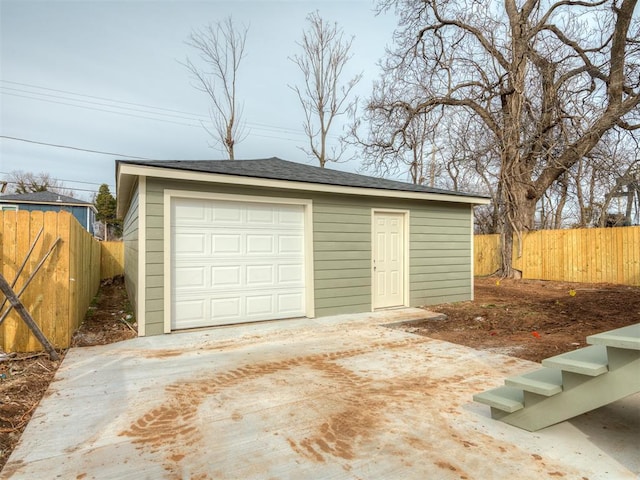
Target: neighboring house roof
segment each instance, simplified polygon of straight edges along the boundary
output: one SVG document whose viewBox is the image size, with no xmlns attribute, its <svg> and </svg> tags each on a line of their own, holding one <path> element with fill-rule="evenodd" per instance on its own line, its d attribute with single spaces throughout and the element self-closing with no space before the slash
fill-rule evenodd
<svg viewBox="0 0 640 480">
<path fill-rule="evenodd" d="M 408 198 L 419 198 L 432 200 L 453 201 L 475 204 L 489 204 L 488 197 L 471 193 L 457 192 L 408 183 L 313 166 L 284 160 L 275 157 L 266 159 L 244 160 L 116 160 L 116 176 L 118 180 L 118 214 L 123 214 L 130 190 L 133 186 L 135 175 L 220 182 L 225 183 L 242 183 L 238 179 L 254 186 L 266 186 L 306 190 L 318 190 L 349 194 L 374 195 Z"/>
<path fill-rule="evenodd" d="M 36 204 L 75 206 L 80 206 L 89 207 L 95 210 L 94 205 L 90 202 L 80 200 L 64 195 L 48 191 L 39 192 L 20 194 L 12 194 L 0 195 L 0 203 L 13 203 Z"/>
</svg>

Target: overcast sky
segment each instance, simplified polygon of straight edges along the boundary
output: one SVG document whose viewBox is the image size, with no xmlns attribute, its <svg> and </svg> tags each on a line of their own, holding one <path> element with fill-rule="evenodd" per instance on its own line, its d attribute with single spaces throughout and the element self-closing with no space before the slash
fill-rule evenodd
<svg viewBox="0 0 640 480">
<path fill-rule="evenodd" d="M 301 73 L 288 58 L 296 53 L 308 12 L 318 10 L 323 18 L 338 22 L 348 36 L 355 36 L 348 74 L 365 73 L 356 93 L 365 98 L 379 72 L 378 63 L 396 25 L 394 15 L 375 16 L 373 0 L 345 1 L 199 1 L 182 0 L 164 1 L 60 1 L 0 0 L 0 135 L 32 141 L 111 153 L 106 155 L 0 138 L 0 178 L 10 171 L 46 172 L 75 189 L 97 190 L 99 183 L 107 183 L 115 190 L 115 159 L 125 155 L 155 159 L 224 159 L 222 151 L 210 148 L 210 140 L 199 122 L 207 120 L 208 103 L 205 95 L 192 87 L 186 68 L 179 63 L 194 52 L 184 43 L 191 31 L 231 15 L 236 23 L 249 26 L 245 57 L 239 71 L 239 98 L 244 104 L 244 116 L 249 137 L 237 146 L 236 158 L 266 158 L 274 156 L 302 163 L 317 164 L 297 148 L 306 144 L 301 125 L 303 113 L 297 98 L 287 86 L 301 81 Z M 329 166 L 353 171 L 358 168 L 357 162 Z M 77 190 L 76 197 L 90 199 L 91 193 Z"/>
</svg>

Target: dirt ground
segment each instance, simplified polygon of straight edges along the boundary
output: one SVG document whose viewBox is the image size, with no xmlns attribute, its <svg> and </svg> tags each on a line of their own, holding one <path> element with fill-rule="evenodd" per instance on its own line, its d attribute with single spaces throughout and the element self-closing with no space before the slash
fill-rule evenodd
<svg viewBox="0 0 640 480">
<path fill-rule="evenodd" d="M 520 280 L 515 281 L 485 278 L 476 280 L 475 301 L 428 307 L 447 316 L 446 320 L 438 320 L 398 327 L 408 332 L 536 361 L 585 345 L 585 337 L 591 334 L 640 322 L 640 288 L 615 285 L 598 285 Z M 0 361 L 0 470 L 4 465 L 58 367 L 59 362 L 51 362 L 45 354 L 18 354 Z M 72 345 L 76 347 L 112 343 L 136 336 L 135 325 L 127 299 L 122 279 L 118 278 L 103 284 L 80 329 L 74 336 Z"/>
<path fill-rule="evenodd" d="M 586 346 L 586 336 L 640 322 L 640 287 L 633 287 L 605 284 L 585 284 L 527 280 L 506 280 L 489 277 L 476 279 L 474 301 L 428 307 L 430 310 L 446 314 L 446 319 L 402 326 L 403 330 L 413 333 L 481 349 L 489 350 L 537 362 L 560 353 Z"/>
<path fill-rule="evenodd" d="M 0 469 L 3 467 L 55 373 L 60 363 L 51 361 L 46 353 L 20 353 L 11 355 L 0 354 Z M 122 278 L 118 277 L 102 283 L 98 294 L 88 311 L 83 323 L 72 339 L 72 346 L 77 347 L 111 343 L 136 336 L 135 325 L 127 299 Z M 60 355 L 63 359 L 66 351 L 60 351 Z"/>
</svg>

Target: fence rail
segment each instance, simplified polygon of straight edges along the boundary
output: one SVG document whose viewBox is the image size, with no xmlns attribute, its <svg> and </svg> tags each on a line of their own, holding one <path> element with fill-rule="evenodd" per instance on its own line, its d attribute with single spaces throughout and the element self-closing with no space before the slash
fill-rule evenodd
<svg viewBox="0 0 640 480">
<path fill-rule="evenodd" d="M 522 248 L 515 242 L 513 250 L 513 266 L 521 271 L 523 278 L 562 281 L 592 283 L 612 283 L 628 285 L 640 285 L 640 226 L 632 227 L 602 228 L 563 230 L 546 230 L 527 233 L 522 236 Z M 500 268 L 500 235 L 479 235 L 474 238 L 475 260 L 474 258 L 475 275 L 490 275 Z"/>
<path fill-rule="evenodd" d="M 15 291 L 21 290 L 29 276 L 57 238 L 61 240 L 21 296 L 21 300 L 45 335 L 56 348 L 67 348 L 70 344 L 72 334 L 78 327 L 99 287 L 101 251 L 100 244 L 67 212 L 8 212 L 0 212 L 0 272 L 11 284 L 41 229 L 42 234 L 36 243 L 24 270 L 16 282 Z M 12 311 L 0 326 L 0 347 L 5 351 L 37 351 L 43 349 L 16 313 Z"/>
</svg>

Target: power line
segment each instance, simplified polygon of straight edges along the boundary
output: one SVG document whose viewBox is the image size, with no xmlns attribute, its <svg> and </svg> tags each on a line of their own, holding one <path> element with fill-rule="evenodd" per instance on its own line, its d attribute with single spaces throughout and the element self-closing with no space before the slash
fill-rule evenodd
<svg viewBox="0 0 640 480">
<path fill-rule="evenodd" d="M 106 97 L 84 94 L 66 90 L 55 89 L 31 84 L 0 79 L 0 82 L 32 88 L 88 98 L 106 101 L 112 103 L 117 103 L 139 107 L 150 108 L 156 110 L 182 114 L 194 117 L 209 119 L 209 115 L 178 110 L 144 104 L 118 100 Z M 306 135 L 302 130 L 276 126 L 253 122 L 246 122 L 249 127 L 253 126 L 258 129 L 265 129 L 298 134 Z M 2 88 L 40 95 L 51 96 L 55 98 L 66 98 L 61 97 L 5 87 L 0 87 Z M 70 99 L 69 100 L 89 103 L 96 103 L 82 100 Z M 114 105 L 112 106 L 116 108 L 124 108 Z M 149 112 L 158 115 L 164 114 Z M 104 105 L 97 102 L 98 105 Z"/>
<path fill-rule="evenodd" d="M 85 189 L 79 188 L 75 188 L 64 186 L 60 187 L 50 187 L 56 190 L 60 190 L 65 191 L 63 190 L 78 191 L 85 192 L 96 193 L 99 191 L 97 190 Z M 19 185 L 19 182 L 7 181 L 0 181 L 0 183 L 5 183 L 15 185 Z"/>
<path fill-rule="evenodd" d="M 255 128 L 259 130 L 272 130 L 278 132 L 293 134 L 298 135 L 302 135 L 306 136 L 307 134 L 302 130 L 289 128 L 287 127 L 272 126 L 265 124 L 258 123 L 252 122 L 245 123 L 251 128 Z"/>
<path fill-rule="evenodd" d="M 202 119 L 210 119 L 209 115 L 172 109 L 145 104 L 130 102 L 99 96 L 83 94 L 71 91 L 50 88 L 31 84 L 0 79 L 0 82 L 15 85 L 81 97 L 106 101 L 112 104 L 106 104 L 44 93 L 27 91 L 9 87 L 0 87 L 6 90 L 12 90 L 17 92 L 41 96 L 35 97 L 7 92 L 0 92 L 5 95 L 36 100 L 91 110 L 139 118 L 159 121 L 198 128 L 202 128 Z M 253 122 L 244 122 L 251 129 L 262 130 L 268 133 L 281 133 L 287 135 L 295 135 L 304 136 L 308 135 L 302 130 Z M 49 97 L 92 105 L 96 105 L 142 113 L 147 113 L 156 117 L 151 117 L 109 110 L 52 100 L 39 97 Z M 199 122 L 199 124 L 187 123 L 161 119 L 156 116 L 162 116 Z M 120 104 L 146 108 L 160 111 L 155 112 L 116 105 Z M 290 141 L 298 141 L 294 139 L 284 137 L 270 137 Z M 328 136 L 337 139 L 337 135 L 329 134 Z M 181 115 L 175 115 L 160 112 L 167 112 L 176 113 Z M 188 117 L 180 116 L 187 115 Z"/>
<path fill-rule="evenodd" d="M 112 99 L 105 97 L 90 95 L 64 90 L 53 89 L 36 85 L 0 79 L 1 82 L 33 88 L 62 93 L 83 97 L 108 101 L 114 103 L 120 103 L 135 106 L 149 108 L 171 112 L 204 117 L 208 115 L 199 114 L 195 114 L 188 112 L 161 107 L 118 100 Z"/>
<path fill-rule="evenodd" d="M 51 178 L 51 180 L 62 182 L 77 183 L 81 184 L 94 185 L 100 186 L 106 182 L 99 183 L 97 182 L 80 181 L 78 180 L 65 179 L 55 178 Z M 0 175 L 12 175 L 12 172 L 0 172 Z M 114 185 L 110 184 L 106 184 L 111 187 Z"/>
<path fill-rule="evenodd" d="M 65 145 L 54 144 L 27 139 L 15 137 L 10 136 L 0 135 L 0 139 L 1 138 L 35 144 L 58 148 L 62 148 L 92 153 L 106 155 L 122 157 L 143 160 L 154 160 L 149 158 L 136 156 L 117 153 L 100 151 L 71 146 Z"/>
<path fill-rule="evenodd" d="M 54 95 L 46 93 L 40 93 L 22 89 L 0 86 L 2 89 L 20 93 L 23 94 L 35 95 L 74 102 L 78 102 L 82 103 L 126 110 L 154 115 L 158 115 L 186 120 L 198 120 L 191 116 L 187 117 L 180 115 L 154 112 L 147 109 L 124 107 L 111 103 L 98 102 L 79 99 L 61 95 Z M 47 100 L 43 98 L 24 96 L 26 98 L 42 100 Z M 19 94 L 3 92 L 5 95 L 20 96 Z M 70 105 L 77 106 L 74 103 Z"/>
<path fill-rule="evenodd" d="M 157 121 L 165 123 L 170 123 L 183 126 L 201 128 L 203 127 L 202 123 L 199 124 L 187 123 L 147 116 L 93 107 L 43 98 L 35 97 L 14 93 L 4 92 L 0 92 L 5 95 L 23 98 L 79 108 L 96 111 L 131 117 Z M 250 129 L 263 130 L 267 133 L 276 133 L 280 132 L 284 134 L 307 135 L 299 131 L 292 131 L 288 132 L 278 127 L 268 128 L 270 127 L 251 127 L 252 124 L 247 123 Z M 297 141 L 294 139 L 279 136 L 270 136 L 266 138 L 272 138 L 290 141 Z M 152 112 L 144 112 L 154 115 L 165 115 Z M 252 134 L 255 136 L 264 136 L 266 135 Z M 124 108 L 113 105 L 114 108 Z M 186 117 L 180 117 L 186 120 L 190 120 Z M 193 119 L 196 122 L 201 120 Z M 77 100 L 70 99 L 72 102 Z M 332 135 L 328 136 L 338 138 Z M 34 95 L 40 95 L 36 93 Z"/>
<path fill-rule="evenodd" d="M 132 117 L 158 121 L 168 123 L 173 123 L 179 125 L 194 127 L 199 127 L 199 125 L 190 124 L 157 118 L 115 111 L 80 105 L 41 98 L 3 92 L 2 94 L 17 97 L 24 98 L 46 102 L 51 103 L 75 107 L 89 110 L 98 111 L 120 115 Z"/>
</svg>

